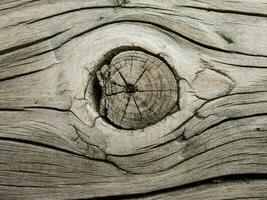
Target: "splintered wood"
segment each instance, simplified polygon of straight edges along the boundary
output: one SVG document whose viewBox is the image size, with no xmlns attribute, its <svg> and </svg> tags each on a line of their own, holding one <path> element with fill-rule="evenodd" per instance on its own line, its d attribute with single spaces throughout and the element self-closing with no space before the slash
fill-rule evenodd
<svg viewBox="0 0 267 200">
<path fill-rule="evenodd" d="M 114 57 L 109 65 L 104 65 L 100 71 L 97 74 L 102 90 L 102 96 L 100 104 L 100 114 L 119 127 L 126 129 L 138 129 L 146 127 L 159 121 L 171 112 L 177 107 L 178 93 L 177 81 L 171 71 L 165 63 L 159 59 L 155 57 L 140 51 L 128 51 L 120 53 Z"/>
</svg>

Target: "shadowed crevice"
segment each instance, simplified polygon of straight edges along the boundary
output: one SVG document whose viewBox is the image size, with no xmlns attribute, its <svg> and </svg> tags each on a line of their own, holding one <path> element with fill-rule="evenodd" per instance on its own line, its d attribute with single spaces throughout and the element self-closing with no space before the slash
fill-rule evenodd
<svg viewBox="0 0 267 200">
<path fill-rule="evenodd" d="M 250 181 L 266 180 L 266 184 L 267 182 L 267 174 L 255 173 L 249 173 L 245 174 L 231 174 L 212 178 L 191 183 L 186 184 L 184 185 L 167 188 L 153 191 L 145 193 L 141 193 L 125 195 L 118 195 L 101 197 L 87 198 L 80 198 L 76 200 L 89 200 L 93 199 L 106 200 L 114 199 L 118 200 L 129 199 L 142 199 L 155 197 L 158 195 L 167 194 L 172 192 L 181 191 L 192 190 L 192 189 L 204 186 L 208 186 L 210 187 L 227 183 L 245 183 L 249 184 Z"/>
</svg>

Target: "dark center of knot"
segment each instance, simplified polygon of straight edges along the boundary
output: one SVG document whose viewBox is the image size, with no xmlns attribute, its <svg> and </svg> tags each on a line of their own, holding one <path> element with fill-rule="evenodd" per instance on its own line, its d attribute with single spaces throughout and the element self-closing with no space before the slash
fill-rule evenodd
<svg viewBox="0 0 267 200">
<path fill-rule="evenodd" d="M 130 84 L 127 84 L 125 88 L 126 89 L 126 93 L 134 93 L 138 90 L 137 89 L 134 85 Z"/>
</svg>

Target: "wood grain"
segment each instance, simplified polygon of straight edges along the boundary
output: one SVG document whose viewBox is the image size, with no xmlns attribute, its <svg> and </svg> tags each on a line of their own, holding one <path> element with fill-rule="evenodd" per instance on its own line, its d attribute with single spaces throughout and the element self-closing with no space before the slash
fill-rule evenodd
<svg viewBox="0 0 267 200">
<path fill-rule="evenodd" d="M 100 106 L 100 114 L 105 117 L 117 126 L 121 128 L 134 130 L 137 129 L 144 128 L 161 120 L 173 111 L 177 107 L 178 109 L 178 82 L 174 75 L 165 63 L 159 59 L 151 55 L 149 55 L 141 51 L 125 51 L 115 56 L 112 60 L 108 67 L 106 64 L 97 74 L 102 90 L 102 94 Z"/>
<path fill-rule="evenodd" d="M 99 0 L 86 1 L 80 0 L 22 0 L 18 1 L 4 0 L 0 2 L 0 177 L 0 199 L 120 199 L 266 199 L 267 149 L 267 12 L 265 0 L 239 0 L 235 1 L 199 0 L 182 1 L 138 0 L 121 1 Z M 146 121 L 141 129 L 131 130 L 120 129 L 107 122 L 99 112 L 99 95 L 96 88 L 97 73 L 106 61 L 116 52 L 142 51 L 164 61 L 179 80 L 177 97 L 179 109 L 160 120 L 153 121 L 153 125 L 147 126 Z"/>
</svg>

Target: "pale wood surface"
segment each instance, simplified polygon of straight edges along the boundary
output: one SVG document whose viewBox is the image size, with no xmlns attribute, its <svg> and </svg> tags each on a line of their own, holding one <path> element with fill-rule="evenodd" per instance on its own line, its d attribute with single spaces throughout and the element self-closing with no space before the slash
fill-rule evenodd
<svg viewBox="0 0 267 200">
<path fill-rule="evenodd" d="M 267 36 L 267 0 L 238 0 L 234 1 L 204 0 L 170 0 L 166 1 L 156 0 L 92 0 L 88 1 L 80 0 L 1 0 L 0 5 L 0 176 L 0 199 L 81 199 L 103 197 L 109 198 L 182 199 L 267 199 L 267 193 Z M 99 116 L 95 99 L 94 83 L 97 67 L 105 58 L 108 52 L 119 47 L 131 48 L 137 47 L 164 58 L 179 76 L 179 110 L 155 124 L 146 128 L 131 131 L 114 128 Z"/>
</svg>

